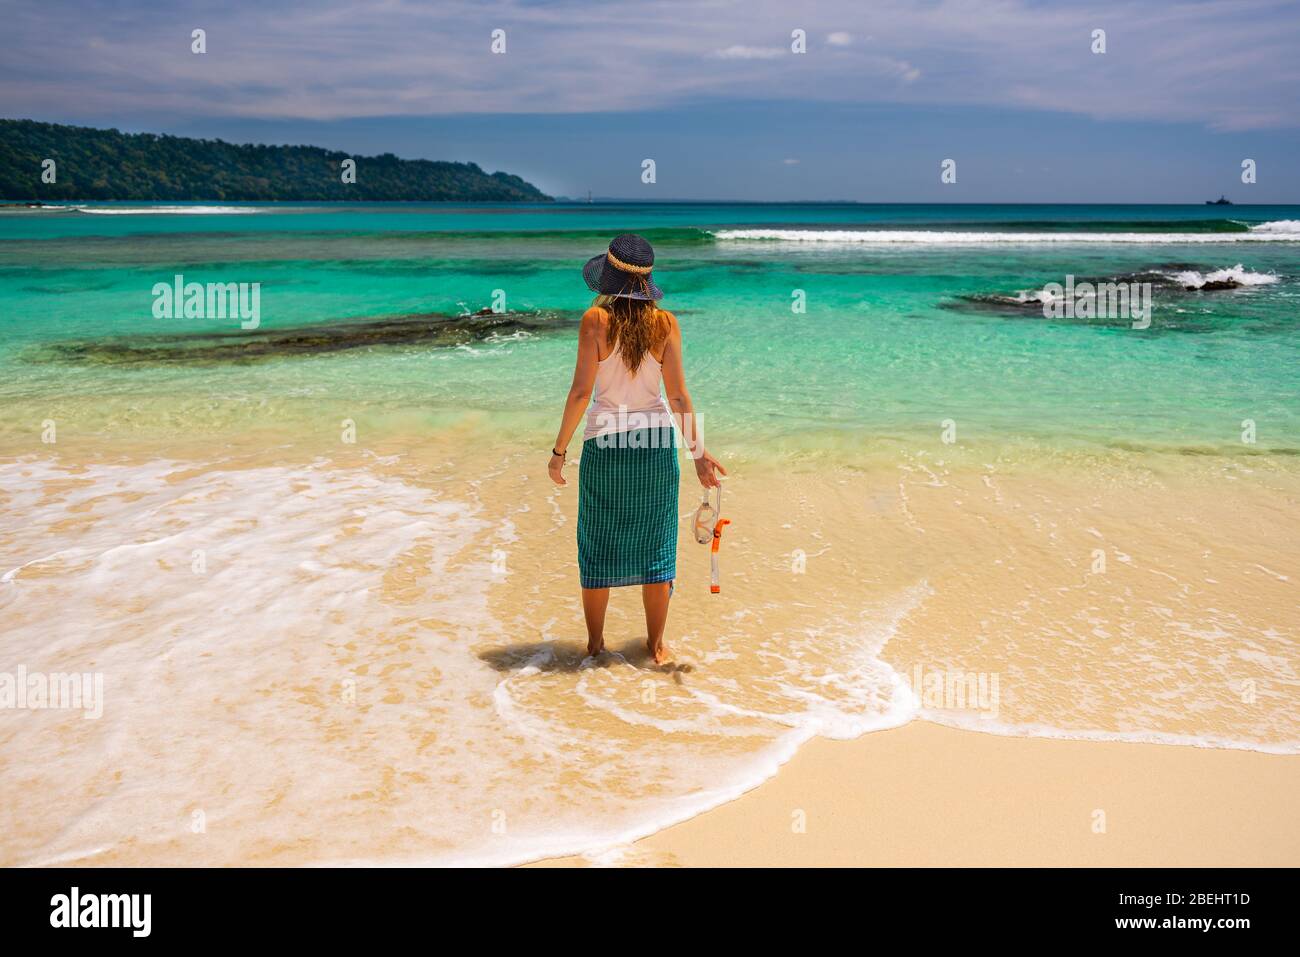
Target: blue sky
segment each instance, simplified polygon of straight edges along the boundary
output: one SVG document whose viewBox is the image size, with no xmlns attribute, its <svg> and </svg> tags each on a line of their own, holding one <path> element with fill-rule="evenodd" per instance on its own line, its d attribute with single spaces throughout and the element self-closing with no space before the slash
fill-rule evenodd
<svg viewBox="0 0 1300 957">
<path fill-rule="evenodd" d="M 1250 1 L 1069 3 L 1019 0 L 932 0 L 928 2 L 625 2 L 276 2 L 124 4 L 78 0 L 6 3 L 6 53 L 0 68 L 0 115 L 259 142 L 308 142 L 353 152 L 464 160 L 520 174 L 550 193 L 660 199 L 1093 202 L 1195 202 L 1224 193 L 1238 202 L 1300 202 L 1300 4 Z M 1258 163 L 1258 183 L 1242 185 L 1239 164 L 1247 157 Z M 940 162 L 957 160 L 957 184 L 940 183 Z M 191 30 L 206 30 L 207 53 L 191 53 Z M 644 158 L 656 160 L 657 183 L 639 179 Z M 505 30 L 505 54 L 491 52 L 492 31 Z M 806 36 L 806 53 L 791 51 L 795 29 Z M 1095 30 L 1105 30 L 1105 53 L 1093 53 Z"/>
</svg>

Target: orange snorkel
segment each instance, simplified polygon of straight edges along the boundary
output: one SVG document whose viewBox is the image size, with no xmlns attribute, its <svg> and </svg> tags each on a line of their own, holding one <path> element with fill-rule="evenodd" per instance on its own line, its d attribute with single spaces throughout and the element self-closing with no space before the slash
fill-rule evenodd
<svg viewBox="0 0 1300 957">
<path fill-rule="evenodd" d="M 716 594 L 720 593 L 719 547 L 720 547 L 723 526 L 730 524 L 730 520 L 719 519 L 714 528 L 712 534 L 711 559 L 711 593 Z"/>
<path fill-rule="evenodd" d="M 702 544 L 712 542 L 710 559 L 711 565 L 711 577 L 710 592 L 714 594 L 720 593 L 719 551 L 723 527 L 732 523 L 721 517 L 721 507 L 722 487 L 718 484 L 718 502 L 716 511 L 710 503 L 707 488 L 700 506 L 695 516 L 693 527 L 697 541 Z M 711 528 L 709 521 L 714 520 Z"/>
</svg>

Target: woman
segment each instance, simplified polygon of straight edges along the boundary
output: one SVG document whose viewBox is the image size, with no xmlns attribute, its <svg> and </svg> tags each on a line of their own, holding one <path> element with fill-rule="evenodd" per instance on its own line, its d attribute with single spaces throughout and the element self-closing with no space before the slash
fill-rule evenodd
<svg viewBox="0 0 1300 957">
<path fill-rule="evenodd" d="M 706 489 L 716 487 L 726 471 L 703 447 L 692 404 L 684 379 L 681 331 L 673 314 L 656 307 L 663 294 L 652 278 L 653 248 L 643 237 L 631 234 L 615 237 L 604 254 L 591 258 L 582 270 L 588 286 L 599 295 L 581 320 L 575 372 L 547 470 L 556 485 L 567 485 L 562 475 L 569 443 L 595 391 L 584 432 L 579 479 L 578 550 L 588 656 L 604 652 L 603 628 L 611 587 L 641 584 L 647 631 L 647 649 L 657 665 L 669 660 L 663 638 L 676 563 L 679 469 L 673 415 L 680 417 L 681 433 L 692 456 L 700 482 Z"/>
</svg>

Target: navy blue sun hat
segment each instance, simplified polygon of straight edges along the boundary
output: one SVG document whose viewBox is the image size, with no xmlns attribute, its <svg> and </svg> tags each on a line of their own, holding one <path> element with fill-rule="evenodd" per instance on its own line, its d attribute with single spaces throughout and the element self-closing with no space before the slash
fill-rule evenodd
<svg viewBox="0 0 1300 957">
<path fill-rule="evenodd" d="M 658 301 L 664 294 L 654 282 L 651 271 L 654 261 L 654 252 L 650 243 L 637 234 L 624 234 L 614 238 L 610 243 L 607 252 L 591 258 L 583 268 L 584 279 L 591 290 L 606 295 Z"/>
</svg>

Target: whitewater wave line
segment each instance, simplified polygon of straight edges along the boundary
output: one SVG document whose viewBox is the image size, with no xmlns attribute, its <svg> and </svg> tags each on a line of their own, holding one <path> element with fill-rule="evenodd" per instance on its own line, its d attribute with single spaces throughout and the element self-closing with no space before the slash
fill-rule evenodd
<svg viewBox="0 0 1300 957">
<path fill-rule="evenodd" d="M 72 211 L 83 213 L 101 215 L 208 215 L 251 214 L 265 211 L 267 207 L 207 205 L 184 206 L 172 205 L 114 208 L 72 204 L 70 205 L 41 205 L 39 209 L 58 211 Z"/>
<path fill-rule="evenodd" d="M 988 245 L 1011 244 L 1144 244 L 1153 245 L 1234 243 L 1241 242 L 1300 242 L 1300 221 L 1278 221 L 1252 226 L 1248 232 L 1223 233 L 1063 232 L 992 232 L 945 230 L 825 230 L 803 229 L 726 229 L 713 231 L 713 236 L 720 241 L 769 241 L 799 243 L 905 245 Z"/>
</svg>

